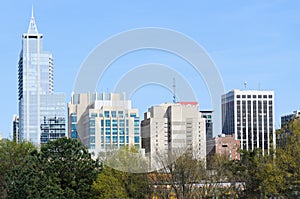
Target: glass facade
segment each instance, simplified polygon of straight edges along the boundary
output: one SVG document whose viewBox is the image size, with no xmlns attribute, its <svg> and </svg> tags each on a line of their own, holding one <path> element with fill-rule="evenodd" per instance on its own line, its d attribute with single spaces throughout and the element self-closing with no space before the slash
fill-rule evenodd
<svg viewBox="0 0 300 199">
<path fill-rule="evenodd" d="M 41 139 L 41 144 L 44 144 L 51 140 L 53 140 L 64 137 L 66 136 L 65 132 L 66 128 L 65 129 L 66 124 L 65 122 L 65 118 L 61 117 L 57 117 L 49 118 L 44 117 L 44 120 L 42 124 L 41 125 L 41 136 L 40 141 Z"/>
<path fill-rule="evenodd" d="M 38 33 L 37 27 L 33 16 L 32 15 L 27 33 L 23 34 L 22 39 L 22 49 L 20 55 L 18 70 L 18 86 L 19 94 L 18 92 L 19 106 L 19 129 L 21 140 L 31 141 L 34 145 L 41 145 L 41 124 L 44 124 L 44 119 L 49 120 L 55 116 L 65 118 L 65 94 L 54 94 L 53 77 L 53 70 L 54 66 L 52 54 L 43 50 L 43 35 Z"/>
</svg>

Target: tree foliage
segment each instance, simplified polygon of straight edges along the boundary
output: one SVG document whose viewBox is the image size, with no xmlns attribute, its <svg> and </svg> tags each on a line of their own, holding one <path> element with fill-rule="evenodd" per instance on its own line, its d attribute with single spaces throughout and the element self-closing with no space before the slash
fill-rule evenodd
<svg viewBox="0 0 300 199">
<path fill-rule="evenodd" d="M 92 191 L 93 193 L 93 198 L 134 198 L 138 199 L 147 198 L 148 194 L 148 189 L 147 174 L 142 171 L 146 171 L 146 163 L 144 159 L 138 150 L 133 147 L 126 147 L 116 151 L 105 159 L 105 154 L 102 159 L 103 160 L 104 168 L 100 173 L 96 181 L 94 182 Z"/>
<path fill-rule="evenodd" d="M 0 198 L 6 198 L 7 196 L 8 186 L 11 184 L 13 176 L 14 175 L 13 170 L 18 167 L 22 167 L 25 163 L 25 161 L 24 161 L 35 148 L 31 143 L 26 142 L 22 142 L 18 145 L 16 142 L 5 139 L 1 140 L 0 141 Z"/>
<path fill-rule="evenodd" d="M 30 156 L 26 160 L 24 165 L 14 169 L 14 178 L 9 190 L 9 196 L 12 198 L 88 198 L 90 195 L 91 187 L 99 172 L 99 167 L 98 162 L 93 160 L 85 147 L 79 142 L 77 140 L 65 138 L 61 138 L 54 141 L 51 141 L 41 147 L 41 150 L 32 152 Z"/>
</svg>

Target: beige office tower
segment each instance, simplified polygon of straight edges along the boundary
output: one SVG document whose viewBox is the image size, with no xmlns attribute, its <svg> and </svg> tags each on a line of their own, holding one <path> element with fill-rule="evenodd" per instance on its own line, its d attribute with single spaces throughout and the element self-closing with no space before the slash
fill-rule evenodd
<svg viewBox="0 0 300 199">
<path fill-rule="evenodd" d="M 79 139 L 96 157 L 101 152 L 107 152 L 107 150 L 112 150 L 121 148 L 125 146 L 134 146 L 139 149 L 141 145 L 140 134 L 140 121 L 137 109 L 132 109 L 130 100 L 125 100 L 125 94 L 105 93 L 83 93 L 81 94 L 72 94 L 72 100 L 68 105 L 68 131 L 69 137 Z"/>
<path fill-rule="evenodd" d="M 199 106 L 197 102 L 180 102 L 176 103 L 169 103 L 153 106 L 144 114 L 144 119 L 141 123 L 142 146 L 145 150 L 146 155 L 149 161 L 149 170 L 153 171 L 159 169 L 173 161 L 186 151 L 190 151 L 194 158 L 205 160 L 206 154 L 206 140 L 205 119 L 201 117 L 201 113 L 199 111 Z"/>
</svg>

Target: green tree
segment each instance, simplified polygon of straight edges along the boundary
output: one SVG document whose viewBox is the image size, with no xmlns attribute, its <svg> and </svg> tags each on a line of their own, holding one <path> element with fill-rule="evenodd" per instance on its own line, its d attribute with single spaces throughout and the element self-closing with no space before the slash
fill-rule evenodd
<svg viewBox="0 0 300 199">
<path fill-rule="evenodd" d="M 7 196 L 8 186 L 11 184 L 14 173 L 13 172 L 16 167 L 22 167 L 25 163 L 24 159 L 25 161 L 26 157 L 36 148 L 30 143 L 26 142 L 22 142 L 19 144 L 13 141 L 11 141 L 7 139 L 2 139 L 4 140 L 0 140 L 0 198 L 6 198 Z"/>
<path fill-rule="evenodd" d="M 127 192 L 126 191 L 125 186 L 122 179 L 121 172 L 106 166 L 104 166 L 103 170 L 99 173 L 98 178 L 94 182 L 92 188 L 92 197 L 90 198 L 96 199 L 117 198 L 127 198 L 128 196 Z"/>
<path fill-rule="evenodd" d="M 283 180 L 283 186 L 281 186 L 279 191 L 282 196 L 288 198 L 295 198 L 299 197 L 300 193 L 300 119 L 296 119 L 291 121 L 288 125 L 279 130 L 278 134 L 284 134 L 285 140 L 284 145 L 278 147 L 276 151 L 276 164 L 278 168 L 281 172 L 281 177 Z"/>
<path fill-rule="evenodd" d="M 100 168 L 98 162 L 92 159 L 87 149 L 79 142 L 77 140 L 65 138 L 61 138 L 54 141 L 51 141 L 41 147 L 41 150 L 32 152 L 30 156 L 26 160 L 26 164 L 22 167 L 18 167 L 15 171 L 16 175 L 9 191 L 9 197 L 14 198 L 88 198 L 90 195 L 93 182 L 97 177 Z"/>
<path fill-rule="evenodd" d="M 124 147 L 126 148 L 119 149 L 115 151 L 110 151 L 106 154 L 101 154 L 102 160 L 105 166 L 103 171 L 99 175 L 93 186 L 93 198 L 114 198 L 112 197 L 133 198 L 141 199 L 147 197 L 149 191 L 147 179 L 147 174 L 144 172 L 147 171 L 147 165 L 139 150 L 133 147 Z M 111 181 L 115 183 L 111 183 Z"/>
</svg>

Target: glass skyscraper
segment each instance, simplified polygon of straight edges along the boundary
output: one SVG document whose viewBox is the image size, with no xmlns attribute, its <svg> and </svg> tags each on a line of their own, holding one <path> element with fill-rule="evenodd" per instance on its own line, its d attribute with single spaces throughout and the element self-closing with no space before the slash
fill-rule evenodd
<svg viewBox="0 0 300 199">
<path fill-rule="evenodd" d="M 30 23 L 27 32 L 22 35 L 22 48 L 18 65 L 18 87 L 19 91 L 18 95 L 19 103 L 19 127 L 20 137 L 24 140 L 33 142 L 36 145 L 40 145 L 41 139 L 41 124 L 45 118 L 49 119 L 55 117 L 61 117 L 65 118 L 65 108 L 66 106 L 64 94 L 54 93 L 53 76 L 53 58 L 51 53 L 43 50 L 43 35 L 38 32 L 34 17 L 32 12 Z"/>
</svg>

